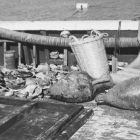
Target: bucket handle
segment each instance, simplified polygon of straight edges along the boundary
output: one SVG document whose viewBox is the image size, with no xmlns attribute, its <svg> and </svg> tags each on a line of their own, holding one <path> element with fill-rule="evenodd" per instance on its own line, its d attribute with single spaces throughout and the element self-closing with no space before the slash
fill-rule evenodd
<svg viewBox="0 0 140 140">
<path fill-rule="evenodd" d="M 70 37 L 69 35 L 69 39 L 72 41 L 73 40 L 77 42 L 78 42 L 78 40 L 75 36 L 71 35 Z"/>
<path fill-rule="evenodd" d="M 91 34 L 90 35 L 94 37 L 99 36 L 108 37 L 108 33 L 100 33 L 99 31 L 95 30 L 91 30 Z M 94 34 L 95 34 L 95 35 L 94 36 Z"/>
<path fill-rule="evenodd" d="M 89 35 L 86 35 L 86 34 L 82 36 L 82 40 L 85 40 L 83 39 L 89 37 Z"/>
<path fill-rule="evenodd" d="M 108 37 L 108 33 L 103 33 L 103 37 Z"/>
<path fill-rule="evenodd" d="M 100 36 L 101 34 L 99 31 L 95 30 L 91 30 L 91 31 L 90 35 L 93 36 L 94 36 L 97 35 L 95 36 Z M 95 34 L 96 35 L 94 35 L 94 34 Z"/>
</svg>

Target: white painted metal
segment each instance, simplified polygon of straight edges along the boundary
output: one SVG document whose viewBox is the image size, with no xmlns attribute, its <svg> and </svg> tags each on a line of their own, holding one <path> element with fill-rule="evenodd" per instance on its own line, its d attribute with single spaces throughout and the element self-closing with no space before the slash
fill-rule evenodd
<svg viewBox="0 0 140 140">
<path fill-rule="evenodd" d="M 118 30 L 119 20 L 97 20 L 95 21 L 0 21 L 0 27 L 1 27 L 13 30 L 34 30 L 32 31 L 39 30 L 48 30 L 53 31 L 72 30 L 77 30 L 81 31 L 94 29 L 95 30 Z M 123 20 L 121 20 L 121 30 L 138 30 L 138 27 L 139 21 Z"/>
</svg>

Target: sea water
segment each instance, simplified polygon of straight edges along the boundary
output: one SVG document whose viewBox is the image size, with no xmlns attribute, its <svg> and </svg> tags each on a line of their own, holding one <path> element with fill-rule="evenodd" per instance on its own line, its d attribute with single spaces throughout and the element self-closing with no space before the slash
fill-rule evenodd
<svg viewBox="0 0 140 140">
<path fill-rule="evenodd" d="M 135 19 L 133 20 L 139 19 L 140 15 L 140 0 L 0 0 L 0 20 L 51 20 L 102 20 L 111 19 L 109 20 L 116 19 Z M 89 7 L 86 11 L 80 11 L 76 10 L 76 3 L 88 3 Z"/>
</svg>

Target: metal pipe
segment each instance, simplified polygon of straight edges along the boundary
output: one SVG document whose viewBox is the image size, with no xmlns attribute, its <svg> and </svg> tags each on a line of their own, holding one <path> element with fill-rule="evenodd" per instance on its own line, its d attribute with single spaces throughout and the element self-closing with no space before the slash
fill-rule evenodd
<svg viewBox="0 0 140 140">
<path fill-rule="evenodd" d="M 30 44 L 41 45 L 53 46 L 64 47 L 70 47 L 70 40 L 68 38 L 54 37 L 49 36 L 37 35 L 26 33 L 14 31 L 8 29 L 0 28 L 0 38 L 11 40 L 19 42 L 32 43 Z M 122 37 L 119 39 L 120 43 L 119 42 L 120 48 L 123 47 L 121 48 L 130 47 L 139 47 L 139 45 L 137 37 L 133 38 L 129 37 L 125 38 L 127 37 Z M 115 38 L 104 38 L 105 47 L 110 48 L 115 46 Z"/>
<path fill-rule="evenodd" d="M 119 46 L 120 48 L 135 47 L 139 47 L 140 45 L 138 41 L 137 37 L 133 38 L 129 37 L 125 38 L 127 37 L 120 37 L 119 42 Z M 105 47 L 108 48 L 113 48 L 115 45 L 115 38 L 105 38 L 104 41 Z"/>
<path fill-rule="evenodd" d="M 37 35 L 26 33 L 14 31 L 8 29 L 0 28 L 0 37 L 6 39 L 12 40 L 20 42 L 24 42 L 28 43 L 41 45 L 56 46 L 69 46 L 69 40 L 65 38 L 55 37 L 47 36 Z"/>
</svg>

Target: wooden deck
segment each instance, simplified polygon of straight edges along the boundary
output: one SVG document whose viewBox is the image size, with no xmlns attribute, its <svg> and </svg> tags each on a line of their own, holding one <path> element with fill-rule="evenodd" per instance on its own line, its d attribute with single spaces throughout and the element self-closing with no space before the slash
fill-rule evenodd
<svg viewBox="0 0 140 140">
<path fill-rule="evenodd" d="M 140 112 L 124 110 L 122 110 L 107 106 L 96 106 L 94 101 L 84 104 L 84 106 L 87 108 L 92 108 L 94 111 L 94 115 L 87 121 L 85 125 L 84 125 L 72 136 L 70 140 L 139 140 L 140 138 Z"/>
<path fill-rule="evenodd" d="M 61 140 L 66 138 L 67 139 L 73 135 L 84 123 L 89 117 L 92 113 L 92 110 L 88 110 L 83 107 L 82 105 L 78 105 L 62 103 L 53 102 L 52 100 L 40 101 L 21 100 L 19 99 L 14 98 L 0 97 L 0 140 L 46 140 L 59 139 Z M 66 132 L 67 130 L 67 133 L 63 133 Z"/>
</svg>

